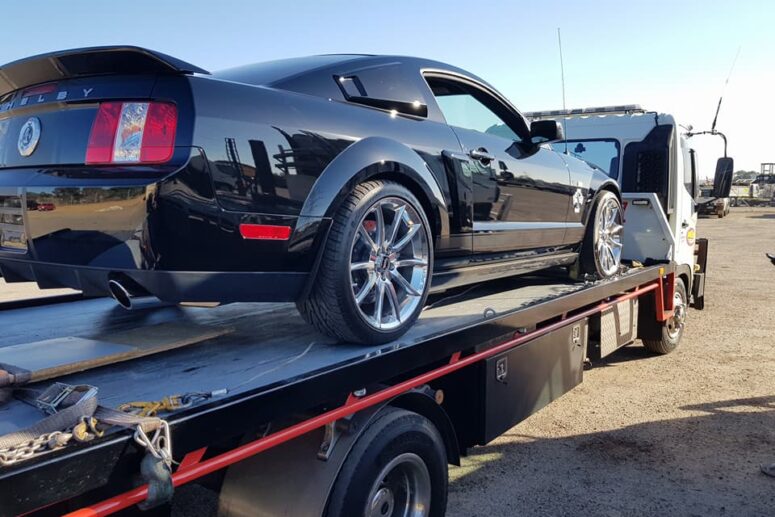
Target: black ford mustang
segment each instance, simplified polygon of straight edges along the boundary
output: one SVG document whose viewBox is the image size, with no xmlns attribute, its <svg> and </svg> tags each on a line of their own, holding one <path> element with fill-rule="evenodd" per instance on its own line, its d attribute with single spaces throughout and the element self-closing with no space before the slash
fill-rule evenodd
<svg viewBox="0 0 775 517">
<path fill-rule="evenodd" d="M 295 301 L 304 318 L 325 332 L 355 342 L 385 342 L 403 333 L 417 318 L 429 291 L 556 266 L 567 266 L 575 273 L 606 277 L 617 273 L 621 252 L 621 210 L 617 185 L 594 166 L 551 150 L 546 142 L 563 139 L 560 125 L 552 120 L 529 124 L 509 102 L 485 81 L 455 67 L 424 59 L 391 56 L 331 55 L 289 59 L 231 69 L 213 74 L 166 55 L 136 47 L 107 47 L 71 50 L 29 58 L 0 67 L 0 271 L 7 282 L 36 281 L 42 288 L 68 286 L 95 295 L 111 294 L 127 307 L 134 296 L 151 295 L 171 303 L 220 303 L 247 301 Z"/>
</svg>

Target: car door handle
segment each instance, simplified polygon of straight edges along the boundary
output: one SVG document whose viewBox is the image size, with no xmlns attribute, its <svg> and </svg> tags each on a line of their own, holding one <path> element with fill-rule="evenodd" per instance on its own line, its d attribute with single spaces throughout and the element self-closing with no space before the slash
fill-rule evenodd
<svg viewBox="0 0 775 517">
<path fill-rule="evenodd" d="M 481 162 L 485 165 L 489 164 L 491 161 L 495 160 L 495 156 L 491 154 L 484 148 L 480 147 L 481 148 L 471 150 L 469 153 L 470 157 Z"/>
</svg>

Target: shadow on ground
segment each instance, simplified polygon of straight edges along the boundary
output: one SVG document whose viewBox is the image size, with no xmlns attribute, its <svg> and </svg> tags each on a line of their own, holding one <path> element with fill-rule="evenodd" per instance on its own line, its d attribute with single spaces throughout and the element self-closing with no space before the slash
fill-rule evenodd
<svg viewBox="0 0 775 517">
<path fill-rule="evenodd" d="M 759 464 L 775 462 L 775 396 L 715 402 L 682 407 L 687 414 L 685 418 L 651 421 L 614 430 L 550 439 L 522 435 L 513 430 L 491 445 L 472 449 L 461 467 L 452 469 L 449 515 L 460 516 L 485 515 L 470 503 L 477 500 L 474 494 L 480 490 L 498 498 L 489 508 L 502 508 L 496 515 L 660 515 L 773 515 L 775 507 L 775 480 L 760 473 Z M 727 450 L 746 451 L 737 455 L 728 455 Z M 466 480 L 464 489 L 458 488 L 462 479 Z M 630 353 L 639 355 L 638 348 L 633 347 Z M 485 469 L 478 468 L 495 461 Z"/>
</svg>

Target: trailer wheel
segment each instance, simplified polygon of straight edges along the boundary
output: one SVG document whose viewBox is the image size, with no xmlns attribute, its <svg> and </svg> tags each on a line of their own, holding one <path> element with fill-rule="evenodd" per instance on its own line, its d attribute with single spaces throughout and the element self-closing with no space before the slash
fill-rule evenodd
<svg viewBox="0 0 775 517">
<path fill-rule="evenodd" d="M 660 354 L 666 354 L 672 352 L 678 345 L 681 339 L 684 329 L 688 304 L 688 299 L 684 282 L 677 277 L 675 281 L 674 298 L 674 315 L 666 321 L 661 330 L 661 339 L 643 339 L 642 341 L 647 350 L 653 353 Z"/>
<path fill-rule="evenodd" d="M 327 334 L 349 342 L 379 344 L 394 340 L 406 332 L 420 315 L 427 296 L 433 267 L 433 249 L 429 222 L 418 199 L 403 186 L 390 181 L 374 180 L 356 185 L 335 214 L 314 283 L 308 297 L 297 302 L 297 307 L 305 320 Z"/>
<path fill-rule="evenodd" d="M 443 440 L 439 432 L 430 420 L 416 413 L 397 408 L 387 407 L 373 421 L 354 445 L 340 471 L 329 497 L 326 512 L 326 517 L 347 517 L 356 516 L 373 517 L 404 516 L 408 517 L 441 516 L 445 515 L 448 483 L 447 456 Z"/>
</svg>

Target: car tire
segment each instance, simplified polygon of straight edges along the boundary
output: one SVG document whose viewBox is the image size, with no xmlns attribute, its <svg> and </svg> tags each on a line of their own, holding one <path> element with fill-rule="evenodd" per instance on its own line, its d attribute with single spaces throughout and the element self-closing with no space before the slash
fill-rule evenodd
<svg viewBox="0 0 775 517">
<path fill-rule="evenodd" d="M 347 342 L 367 344 L 380 344 L 394 340 L 406 332 L 417 319 L 425 303 L 433 272 L 433 247 L 429 222 L 417 198 L 406 188 L 395 182 L 374 179 L 357 185 L 341 204 L 334 216 L 319 265 L 309 295 L 296 304 L 305 320 L 324 333 Z M 394 225 L 400 214 L 400 223 L 397 229 Z"/>
<path fill-rule="evenodd" d="M 642 339 L 643 344 L 648 351 L 656 354 L 663 355 L 671 352 L 676 349 L 683 335 L 688 304 L 688 298 L 686 288 L 682 279 L 676 278 L 674 292 L 674 316 L 669 319 L 661 328 L 661 337 L 658 339 Z"/>
<path fill-rule="evenodd" d="M 447 457 L 444 442 L 439 432 L 430 420 L 416 413 L 388 406 L 380 412 L 358 439 L 346 459 L 338 475 L 330 494 L 325 513 L 326 517 L 339 517 L 404 514 L 393 510 L 408 506 L 416 510 L 409 515 L 436 516 L 440 517 L 445 514 L 448 485 Z"/>
<path fill-rule="evenodd" d="M 587 224 L 585 235 L 577 261 L 571 269 L 572 276 L 577 279 L 583 279 L 588 276 L 603 278 L 611 277 L 618 273 L 620 269 L 623 223 L 621 203 L 615 193 L 608 191 L 602 191 L 595 203 Z"/>
</svg>

